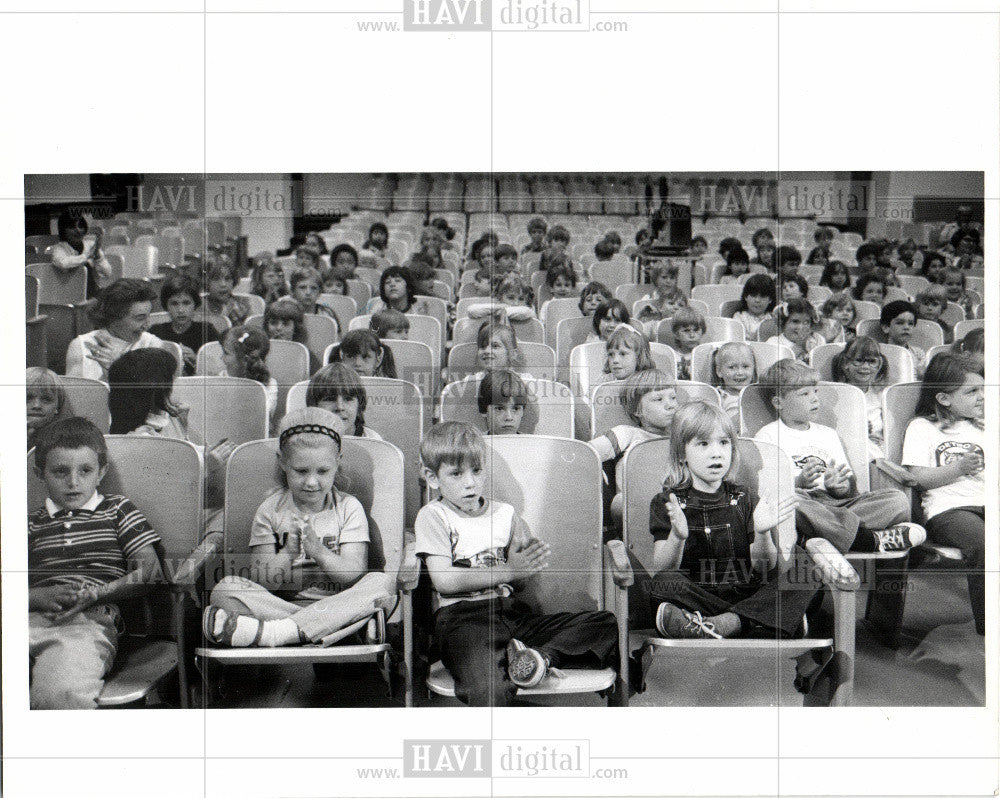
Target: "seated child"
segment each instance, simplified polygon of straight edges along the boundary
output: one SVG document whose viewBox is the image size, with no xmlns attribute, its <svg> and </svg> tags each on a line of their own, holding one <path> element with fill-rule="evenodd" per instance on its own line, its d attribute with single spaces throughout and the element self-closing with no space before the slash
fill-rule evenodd
<svg viewBox="0 0 1000 798">
<path fill-rule="evenodd" d="M 529 379 L 530 375 L 522 373 L 524 357 L 518 346 L 515 331 L 508 325 L 487 320 L 481 324 L 477 334 L 477 363 L 481 369 L 475 376 L 480 379 L 492 371 L 516 370 Z"/>
<path fill-rule="evenodd" d="M 946 321 L 941 318 L 941 314 L 945 311 L 948 302 L 946 292 L 942 285 L 932 285 L 918 293 L 914 300 L 918 320 L 927 320 L 938 324 L 942 329 L 945 343 L 953 343 L 953 329 Z"/>
<path fill-rule="evenodd" d="M 606 233 L 603 239 L 612 245 L 614 249 L 614 254 L 616 254 L 622 250 L 622 239 L 620 234 L 617 231 L 613 230 Z M 694 239 L 691 244 L 694 245 Z"/>
<path fill-rule="evenodd" d="M 262 252 L 254 257 L 255 264 L 252 272 L 250 293 L 263 298 L 268 303 L 288 294 L 289 290 L 282 267 L 276 262 L 270 252 Z"/>
<path fill-rule="evenodd" d="M 227 376 L 240 377 L 255 380 L 266 388 L 268 417 L 273 422 L 280 413 L 277 406 L 278 394 L 277 382 L 270 374 L 266 361 L 270 348 L 270 339 L 262 330 L 252 327 L 237 326 L 232 328 L 223 335 L 221 340 L 223 369 L 218 376 Z"/>
<path fill-rule="evenodd" d="M 313 247 L 306 245 L 300 245 L 295 250 L 295 270 L 313 270 L 318 271 L 320 267 L 320 262 L 319 251 Z"/>
<path fill-rule="evenodd" d="M 249 302 L 245 297 L 233 296 L 237 280 L 235 272 L 231 266 L 223 264 L 219 264 L 210 267 L 207 277 L 206 289 L 207 293 L 203 300 L 199 321 L 207 315 L 223 316 L 234 326 L 243 324 L 251 314 Z"/>
<path fill-rule="evenodd" d="M 803 276 L 797 274 L 785 275 L 781 278 L 780 293 L 781 302 L 787 302 L 792 299 L 799 298 L 805 299 L 808 298 L 808 284 Z"/>
<path fill-rule="evenodd" d="M 387 226 L 381 222 L 375 222 L 370 226 L 367 238 L 362 248 L 366 250 L 371 250 L 381 255 L 385 253 L 389 237 L 389 232 Z"/>
<path fill-rule="evenodd" d="M 370 329 L 354 329 L 345 334 L 340 343 L 330 354 L 329 362 L 336 362 L 348 364 L 360 376 L 397 378 L 396 366 L 391 348 L 382 342 L 379 336 Z"/>
<path fill-rule="evenodd" d="M 706 331 L 706 322 L 701 313 L 689 307 L 682 307 L 674 313 L 671 324 L 674 343 L 673 347 L 678 356 L 677 367 L 677 374 L 679 380 L 691 380 L 691 359 L 694 348 L 701 343 Z"/>
<path fill-rule="evenodd" d="M 665 373 L 654 368 L 636 372 L 625 380 L 621 390 L 625 411 L 632 423 L 615 426 L 592 439 L 590 445 L 604 462 L 615 460 L 615 485 L 610 486 L 614 496 L 611 505 L 611 512 L 620 520 L 622 512 L 622 501 L 624 454 L 634 445 L 644 441 L 667 436 L 678 402 L 674 381 Z"/>
<path fill-rule="evenodd" d="M 984 382 L 981 367 L 965 356 L 942 353 L 933 357 L 925 373 L 914 417 L 906 428 L 901 461 L 921 488 L 921 501 L 929 536 L 936 543 L 960 548 L 966 561 L 968 589 L 976 631 L 981 636 L 985 631 L 985 535 L 984 510 L 986 491 L 984 468 Z"/>
<path fill-rule="evenodd" d="M 26 389 L 27 447 L 29 451 L 35 444 L 38 434 L 47 426 L 57 419 L 66 401 L 65 389 L 59 376 L 48 369 L 40 367 L 29 367 L 26 371 Z"/>
<path fill-rule="evenodd" d="M 372 314 L 386 307 L 392 308 L 404 313 L 412 312 L 416 301 L 416 296 L 414 286 L 408 269 L 398 266 L 393 266 L 384 270 L 380 276 L 379 291 L 379 296 L 371 299 L 365 309 L 366 313 Z"/>
<path fill-rule="evenodd" d="M 547 238 L 548 249 L 554 249 L 561 253 L 565 253 L 570 242 L 570 233 L 566 227 L 556 224 L 548 231 Z"/>
<path fill-rule="evenodd" d="M 142 596 L 161 574 L 157 547 L 161 541 L 140 511 L 123 495 L 102 495 L 98 489 L 108 469 L 106 439 L 91 422 L 78 417 L 53 422 L 39 432 L 35 450 L 35 469 L 46 485 L 47 501 L 28 515 L 28 545 L 30 705 L 32 709 L 94 709 L 115 658 L 122 621 L 118 603 Z"/>
<path fill-rule="evenodd" d="M 409 271 L 415 294 L 419 296 L 434 296 L 434 285 L 435 279 L 434 267 L 427 262 L 417 258 L 411 258 L 405 266 Z"/>
<path fill-rule="evenodd" d="M 527 229 L 530 239 L 529 243 L 522 248 L 521 253 L 524 254 L 538 252 L 544 252 L 547 247 L 545 242 L 547 231 L 547 225 L 544 219 L 540 217 L 534 217 L 528 222 Z"/>
<path fill-rule="evenodd" d="M 630 315 L 626 306 L 619 299 L 612 299 L 597 306 L 593 314 L 592 319 L 593 332 L 589 334 L 585 342 L 608 341 L 612 333 L 619 325 L 630 323 Z"/>
<path fill-rule="evenodd" d="M 873 552 L 901 551 L 923 542 L 927 535 L 921 526 L 910 523 L 910 502 L 899 490 L 887 489 L 859 493 L 839 435 L 833 428 L 815 422 L 819 412 L 818 377 L 813 369 L 793 359 L 777 361 L 764 375 L 761 381 L 768 399 L 777 412 L 778 419 L 762 427 L 754 437 L 780 447 L 792 460 L 798 504 L 796 511 L 796 525 L 800 539 L 806 541 L 818 537 L 829 540 L 838 551 Z"/>
<path fill-rule="evenodd" d="M 650 300 L 654 303 L 650 306 L 650 319 L 654 316 L 658 319 L 668 317 L 673 314 L 664 314 L 662 307 L 665 295 L 678 287 L 679 267 L 677 263 L 670 261 L 656 263 L 651 272 L 651 278 L 654 290 L 641 298 L 645 300 Z"/>
<path fill-rule="evenodd" d="M 882 332 L 886 335 L 888 343 L 903 347 L 909 351 L 912 357 L 917 379 L 922 379 L 925 367 L 926 351 L 910 343 L 916 325 L 917 317 L 916 307 L 911 303 L 904 300 L 896 300 L 886 304 L 881 310 L 880 321 Z"/>
<path fill-rule="evenodd" d="M 355 271 L 341 264 L 333 266 L 321 273 L 323 285 L 323 292 L 328 294 L 347 295 L 348 291 L 348 280 L 355 278 Z"/>
<path fill-rule="evenodd" d="M 699 258 L 706 254 L 708 250 L 708 243 L 705 237 L 699 235 L 692 238 L 689 253 L 692 258 Z"/>
<path fill-rule="evenodd" d="M 494 272 L 489 266 L 481 266 L 476 271 L 474 277 L 475 296 L 480 298 L 489 299 L 492 295 L 493 278 Z"/>
<path fill-rule="evenodd" d="M 340 419 L 343 424 L 337 430 L 340 435 L 382 440 L 379 434 L 365 425 L 364 413 L 367 406 L 367 393 L 357 373 L 349 366 L 342 363 L 331 363 L 316 372 L 309 381 L 306 397 L 306 406 L 322 408 Z"/>
<path fill-rule="evenodd" d="M 291 295 L 299 304 L 304 314 L 324 315 L 333 319 L 336 325 L 337 334 L 340 334 L 341 327 L 334 311 L 327 305 L 317 301 L 322 291 L 322 282 L 319 272 L 311 269 L 307 270 L 297 269 L 292 274 L 290 279 Z"/>
<path fill-rule="evenodd" d="M 322 366 L 315 355 L 309 347 L 309 339 L 302 309 L 298 302 L 290 297 L 282 297 L 266 306 L 263 321 L 265 330 L 270 340 L 281 340 L 294 341 L 302 344 L 307 347 L 309 355 L 309 373 L 313 374 Z"/>
<path fill-rule="evenodd" d="M 592 317 L 599 306 L 603 303 L 609 302 L 613 299 L 613 295 L 610 290 L 604 284 L 597 281 L 591 281 L 581 290 L 579 305 L 582 315 L 586 317 Z"/>
<path fill-rule="evenodd" d="M 336 488 L 334 483 L 341 457 L 340 421 L 319 407 L 309 407 L 287 414 L 280 424 L 278 461 L 287 485 L 265 499 L 257 510 L 249 538 L 256 580 L 228 574 L 215 585 L 203 614 L 203 635 L 213 644 L 232 647 L 275 647 L 312 643 L 327 646 L 345 637 L 347 627 L 393 605 L 395 590 L 395 575 L 368 570 L 369 526 L 361 502 Z"/>
<path fill-rule="evenodd" d="M 655 368 L 648 338 L 629 324 L 620 324 L 611 334 L 606 344 L 606 358 L 602 375 L 592 379 L 588 389 L 593 389 L 596 385 L 615 380 L 624 380 L 636 372 Z"/>
<path fill-rule="evenodd" d="M 406 315 L 394 309 L 388 308 L 379 311 L 372 315 L 369 322 L 369 328 L 381 339 L 408 340 L 410 323 Z"/>
<path fill-rule="evenodd" d="M 726 342 L 713 351 L 711 361 L 711 383 L 719 393 L 723 411 L 730 417 L 735 429 L 739 429 L 739 399 L 742 389 L 757 381 L 756 361 L 751 347 L 743 342 Z"/>
<path fill-rule="evenodd" d="M 479 412 L 483 415 L 488 435 L 508 435 L 519 434 L 528 400 L 528 394 L 526 385 L 517 373 L 509 370 L 495 371 L 486 371 L 480 382 L 477 394 L 477 404 Z"/>
<path fill-rule="evenodd" d="M 339 274 L 343 275 L 342 279 L 349 279 L 354 277 L 355 271 L 359 265 L 358 252 L 351 244 L 346 243 L 342 243 L 333 247 L 329 253 L 330 271 L 337 270 Z"/>
<path fill-rule="evenodd" d="M 577 281 L 575 272 L 565 257 L 561 257 L 561 262 L 551 264 L 546 273 L 546 283 L 552 298 L 566 298 L 575 296 L 577 292 L 576 285 Z"/>
<path fill-rule="evenodd" d="M 985 355 L 985 329 L 981 327 L 969 331 L 961 340 L 954 343 L 951 349 L 952 353 L 964 355 L 974 363 L 977 369 L 981 371 L 984 369 Z"/>
<path fill-rule="evenodd" d="M 214 327 L 206 322 L 194 320 L 195 312 L 202 302 L 200 294 L 195 283 L 185 276 L 174 276 L 165 281 L 160 293 L 161 304 L 170 317 L 170 321 L 151 326 L 149 332 L 161 340 L 176 342 L 181 348 L 183 363 L 183 376 L 194 376 L 198 350 L 207 342 L 216 340 L 218 335 Z"/>
<path fill-rule="evenodd" d="M 824 226 L 816 229 L 814 233 L 814 241 L 816 245 L 809 253 L 806 263 L 809 265 L 826 265 L 829 261 L 831 252 L 832 244 L 836 230 L 833 228 Z"/>
<path fill-rule="evenodd" d="M 774 274 L 776 270 L 775 260 L 776 256 L 776 249 L 773 235 L 767 228 L 760 228 L 753 235 L 751 241 L 756 253 L 755 257 L 751 261 L 751 266 L 760 267 L 753 270 Z"/>
<path fill-rule="evenodd" d="M 945 256 L 938 252 L 933 251 L 923 252 L 923 258 L 920 276 L 925 277 L 931 284 L 940 284 L 947 268 L 947 262 Z"/>
<path fill-rule="evenodd" d="M 954 268 L 947 268 L 941 278 L 941 284 L 945 289 L 947 300 L 961 306 L 965 312 L 967 318 L 974 318 L 975 300 L 966 289 L 966 279 L 965 274 L 962 270 Z"/>
<path fill-rule="evenodd" d="M 494 316 L 498 309 L 502 309 L 507 319 L 511 321 L 525 321 L 529 319 L 537 318 L 535 311 L 530 305 L 532 301 L 532 292 L 530 286 L 524 278 L 518 273 L 510 273 L 498 281 L 494 288 L 493 301 L 474 304 L 467 309 L 468 318 L 478 319 Z"/>
<path fill-rule="evenodd" d="M 812 305 L 805 298 L 797 298 L 777 307 L 775 311 L 777 318 L 780 334 L 767 339 L 767 343 L 782 345 L 788 347 L 800 361 L 807 362 L 809 353 L 815 347 L 825 342 L 824 337 L 813 329 L 818 325 L 818 317 Z"/>
<path fill-rule="evenodd" d="M 844 291 L 833 295 L 824 302 L 821 309 L 821 316 L 818 331 L 824 338 L 826 342 L 833 342 L 842 332 L 844 336 L 844 341 L 848 343 L 856 336 L 855 322 L 856 310 L 853 300 L 848 292 Z"/>
<path fill-rule="evenodd" d="M 876 273 L 870 271 L 861 273 L 852 291 L 853 298 L 857 300 L 871 302 L 880 306 L 884 303 L 887 285 L 883 277 Z"/>
<path fill-rule="evenodd" d="M 801 255 L 795 247 L 784 245 L 777 249 L 776 255 L 777 275 L 779 283 L 790 279 L 797 274 L 802 261 Z"/>
<path fill-rule="evenodd" d="M 748 254 L 740 245 L 727 250 L 726 255 L 726 264 L 717 284 L 738 284 L 744 276 L 748 274 L 750 269 L 750 259 Z"/>
<path fill-rule="evenodd" d="M 820 280 L 819 285 L 830 289 L 835 295 L 841 293 L 851 291 L 851 280 L 850 275 L 845 264 L 838 260 L 832 260 L 825 264 Z"/>
<path fill-rule="evenodd" d="M 869 448 L 869 459 L 874 460 L 884 456 L 882 448 L 884 444 L 884 425 L 882 411 L 882 399 L 888 374 L 888 360 L 881 351 L 876 341 L 866 336 L 858 336 L 834 357 L 832 365 L 832 374 L 834 381 L 853 385 L 864 392 L 866 405 Z"/>
<path fill-rule="evenodd" d="M 618 656 L 616 619 L 612 613 L 604 611 L 538 616 L 528 606 L 512 597 L 520 583 L 548 567 L 550 548 L 519 518 L 511 505 L 490 498 L 484 468 L 488 452 L 482 435 L 469 424 L 448 421 L 431 427 L 421 444 L 422 473 L 428 484 L 440 492 L 440 497 L 421 508 L 416 519 L 416 551 L 423 559 L 434 589 L 434 634 L 443 663 L 454 679 L 457 699 L 471 706 L 509 706 L 518 688 L 538 685 L 547 676 L 558 676 L 559 667 L 574 664 L 597 667 L 612 666 Z"/>
<path fill-rule="evenodd" d="M 747 339 L 756 340 L 758 329 L 763 321 L 770 318 L 776 303 L 776 287 L 772 278 L 765 274 L 753 274 L 744 282 L 739 308 L 732 317 L 743 324 Z"/>
<path fill-rule="evenodd" d="M 732 481 L 739 467 L 736 433 L 727 415 L 715 405 L 693 401 L 676 410 L 670 429 L 670 445 L 663 490 L 651 500 L 649 530 L 654 537 L 653 562 L 654 577 L 641 572 L 631 593 L 637 597 L 636 627 L 654 627 L 666 639 L 682 639 L 750 637 L 791 638 L 805 634 L 804 615 L 816 591 L 810 586 L 790 583 L 788 575 L 792 565 L 805 562 L 804 553 L 793 546 L 790 551 L 779 546 L 778 562 L 772 563 L 769 531 L 790 519 L 797 503 L 796 495 L 776 496 L 772 490 L 757 495 L 747 487 Z M 770 574 L 772 564 L 777 566 L 777 574 Z"/>
<path fill-rule="evenodd" d="M 654 337 L 658 320 L 672 318 L 679 310 L 688 306 L 687 295 L 678 287 L 666 290 L 662 293 L 654 305 L 644 306 L 640 311 L 638 318 L 642 322 L 643 330 L 649 337 Z"/>
</svg>

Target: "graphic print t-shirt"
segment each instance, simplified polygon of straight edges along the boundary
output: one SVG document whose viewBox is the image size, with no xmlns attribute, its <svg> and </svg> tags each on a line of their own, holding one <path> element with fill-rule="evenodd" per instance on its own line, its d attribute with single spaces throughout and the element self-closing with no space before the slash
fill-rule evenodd
<svg viewBox="0 0 1000 798">
<path fill-rule="evenodd" d="M 815 463 L 821 465 L 827 471 L 840 464 L 849 465 L 848 459 L 836 430 L 822 424 L 812 423 L 807 430 L 799 430 L 792 428 L 777 420 L 766 425 L 758 431 L 754 438 L 776 445 L 789 456 L 793 464 L 793 475 L 797 479 L 804 466 Z M 809 493 L 825 493 L 824 480 L 820 479 Z"/>
<path fill-rule="evenodd" d="M 902 455 L 902 466 L 937 467 L 948 465 L 967 451 L 984 457 L 983 432 L 966 419 L 949 426 L 945 432 L 926 418 L 916 418 L 907 426 Z M 985 488 L 984 471 L 975 475 L 963 477 L 947 485 L 922 491 L 922 508 L 927 519 L 954 508 L 968 506 L 983 506 L 985 502 Z"/>
</svg>

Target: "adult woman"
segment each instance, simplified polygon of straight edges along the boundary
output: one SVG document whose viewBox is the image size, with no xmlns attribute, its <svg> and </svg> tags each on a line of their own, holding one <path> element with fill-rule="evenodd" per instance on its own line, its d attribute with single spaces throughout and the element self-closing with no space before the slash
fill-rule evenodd
<svg viewBox="0 0 1000 798">
<path fill-rule="evenodd" d="M 84 238 L 88 230 L 87 222 L 83 217 L 64 211 L 57 220 L 57 227 L 60 240 L 51 250 L 52 264 L 57 269 L 68 272 L 83 267 L 87 274 L 87 296 L 92 297 L 112 280 L 112 267 L 101 250 L 102 233 L 98 231 L 94 244 L 87 249 L 84 244 Z"/>
<path fill-rule="evenodd" d="M 78 336 L 69 343 L 66 359 L 66 374 L 106 381 L 108 367 L 125 352 L 141 348 L 157 348 L 162 346 L 162 340 L 147 331 L 153 301 L 156 297 L 154 289 L 143 281 L 132 279 L 120 279 L 103 289 L 90 313 L 96 329 L 91 332 Z"/>
</svg>

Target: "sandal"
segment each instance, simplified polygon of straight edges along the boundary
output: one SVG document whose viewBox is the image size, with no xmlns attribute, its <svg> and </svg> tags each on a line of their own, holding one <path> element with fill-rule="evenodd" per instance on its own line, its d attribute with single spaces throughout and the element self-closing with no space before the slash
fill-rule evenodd
<svg viewBox="0 0 1000 798">
<path fill-rule="evenodd" d="M 215 644 L 229 647 L 233 647 L 233 636 L 236 631 L 238 622 L 241 616 L 216 605 L 208 605 L 203 612 L 202 625 L 203 633 L 206 639 Z M 263 623 L 256 619 L 252 619 L 257 622 L 257 629 L 255 637 L 249 646 L 259 646 L 263 631 Z M 219 634 L 215 632 L 217 618 L 220 613 L 225 617 L 223 628 Z"/>
</svg>

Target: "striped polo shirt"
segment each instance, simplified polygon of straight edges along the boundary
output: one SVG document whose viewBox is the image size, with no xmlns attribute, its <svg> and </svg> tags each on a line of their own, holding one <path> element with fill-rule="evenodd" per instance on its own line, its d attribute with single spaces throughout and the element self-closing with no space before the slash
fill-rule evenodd
<svg viewBox="0 0 1000 798">
<path fill-rule="evenodd" d="M 105 584 L 125 575 L 128 569 L 127 559 L 145 546 L 158 543 L 160 539 L 141 512 L 126 497 L 114 495 L 106 497 L 97 493 L 78 510 L 62 510 L 47 498 L 44 506 L 28 515 L 28 558 L 30 587 L 67 583 L 75 584 L 82 580 L 92 586 Z"/>
</svg>

